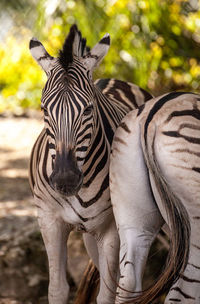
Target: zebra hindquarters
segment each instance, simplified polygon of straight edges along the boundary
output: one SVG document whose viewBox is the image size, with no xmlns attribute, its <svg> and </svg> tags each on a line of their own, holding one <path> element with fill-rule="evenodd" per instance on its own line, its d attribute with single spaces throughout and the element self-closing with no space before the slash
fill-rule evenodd
<svg viewBox="0 0 200 304">
<path fill-rule="evenodd" d="M 119 286 L 117 293 L 116 303 L 123 303 L 128 299 L 132 298 L 142 290 L 142 279 L 143 273 L 150 247 L 163 222 L 161 215 L 153 199 L 150 186 L 148 175 L 143 156 L 140 140 L 140 127 L 136 118 L 136 113 L 134 110 L 123 120 L 115 134 L 112 150 L 110 170 L 110 181 L 111 199 L 115 218 L 120 237 L 120 271 Z"/>
<path fill-rule="evenodd" d="M 190 233 L 189 252 L 189 257 L 187 265 L 185 269 L 180 275 L 179 279 L 171 288 L 165 301 L 166 304 L 178 303 L 189 304 L 195 304 L 200 303 L 200 240 L 199 236 L 200 228 L 200 147 L 200 121 L 197 117 L 198 110 L 196 108 L 196 113 L 184 108 L 178 111 L 175 104 L 174 109 L 171 109 L 171 119 L 170 119 L 156 128 L 156 132 L 154 144 L 155 154 L 158 164 L 162 173 L 163 177 L 171 190 L 180 201 L 186 210 L 191 229 Z M 189 110 L 193 107 L 193 102 L 188 103 Z M 179 240 L 182 244 L 188 240 Z M 185 251 L 184 244 L 182 250 Z M 172 234 L 177 232 L 172 231 Z"/>
</svg>

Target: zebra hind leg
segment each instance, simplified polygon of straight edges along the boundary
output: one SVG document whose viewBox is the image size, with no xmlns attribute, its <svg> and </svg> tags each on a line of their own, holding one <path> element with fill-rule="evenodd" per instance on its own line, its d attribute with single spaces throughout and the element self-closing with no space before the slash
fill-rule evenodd
<svg viewBox="0 0 200 304">
<path fill-rule="evenodd" d="M 152 233 L 152 231 L 147 231 L 141 230 L 134 228 L 127 228 L 120 227 L 120 239 L 121 243 L 120 248 L 120 274 L 119 283 L 117 291 L 116 303 L 123 303 L 129 299 L 133 299 L 135 295 L 139 295 L 142 290 L 142 282 L 143 274 L 150 247 L 157 233 Z"/>
<path fill-rule="evenodd" d="M 136 120 L 133 119 L 134 111 L 127 115 L 121 128 L 116 131 L 112 149 L 110 172 L 110 179 L 111 201 L 116 222 L 120 237 L 120 275 L 118 293 L 116 303 L 123 303 L 128 298 L 132 298 L 138 293 L 134 293 L 142 290 L 142 280 L 143 272 L 150 247 L 154 239 L 163 223 L 163 220 L 152 195 L 148 174 L 144 160 L 140 142 L 140 127 Z"/>
</svg>

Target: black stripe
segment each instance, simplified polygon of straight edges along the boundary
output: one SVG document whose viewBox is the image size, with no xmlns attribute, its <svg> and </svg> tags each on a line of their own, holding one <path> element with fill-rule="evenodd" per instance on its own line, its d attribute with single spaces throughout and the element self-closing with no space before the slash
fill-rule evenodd
<svg viewBox="0 0 200 304">
<path fill-rule="evenodd" d="M 45 166 L 47 164 L 48 152 L 48 142 L 46 142 L 46 136 L 43 136 L 41 142 L 40 150 L 36 151 L 38 152 L 37 155 L 38 158 L 37 159 L 38 164 L 39 164 L 41 155 L 40 154 L 44 147 L 43 144 L 45 144 L 44 158 L 42 166 L 42 170 L 43 176 L 48 185 L 49 185 L 49 180 L 46 173 Z M 43 180 L 40 174 L 40 173 L 39 169 L 38 172 L 39 180 L 44 188 L 45 188 L 47 192 L 53 200 L 57 203 L 62 207 L 63 207 L 61 203 L 53 196 L 53 194 L 48 191 L 46 185 Z M 37 180 L 37 186 L 41 193 L 43 193 L 45 192 L 41 189 L 40 184 L 39 185 Z M 42 200 L 43 200 L 43 198 L 38 196 L 37 197 Z M 35 192 L 34 195 L 36 196 Z M 45 132 L 44 135 L 46 135 Z M 42 133 L 41 134 L 42 136 Z"/>
<path fill-rule="evenodd" d="M 49 153 L 49 145 L 48 140 L 45 146 L 45 150 L 43 152 L 44 156 L 42 166 L 42 170 L 43 176 L 46 182 L 49 184 L 49 180 L 46 169 L 47 169 L 48 151 Z"/>
<path fill-rule="evenodd" d="M 45 146 L 44 157 L 42 165 L 42 170 L 43 176 L 48 185 L 50 186 L 49 179 L 47 175 L 47 170 L 46 172 L 47 167 L 48 151 L 49 153 L 48 141 Z M 40 175 L 40 174 L 39 172 L 40 181 L 41 181 L 44 188 L 46 188 L 46 190 L 51 197 L 62 207 L 63 207 L 61 203 L 53 196 L 53 194 L 48 191 L 47 188 Z M 43 192 L 42 190 L 39 191 Z M 52 190 L 54 190 L 53 187 Z"/>
<path fill-rule="evenodd" d="M 200 280 L 194 279 L 189 278 L 181 274 L 180 277 L 182 279 L 187 282 L 194 283 L 200 283 Z"/>
<path fill-rule="evenodd" d="M 112 208 L 112 207 L 109 203 L 109 206 L 102 210 L 94 216 L 85 218 L 86 217 L 82 217 L 76 210 L 70 202 L 66 200 L 66 201 L 77 215 L 83 222 L 87 222 L 87 221 L 96 219 L 97 217 L 108 210 Z"/>
<path fill-rule="evenodd" d="M 68 93 L 70 98 L 70 100 L 69 98 L 71 105 L 72 103 L 72 108 L 75 106 L 79 113 L 80 111 L 81 113 L 81 107 L 79 103 L 78 101 L 77 103 L 77 99 L 75 94 L 74 94 L 70 89 Z M 81 97 L 80 101 L 84 101 L 84 106 L 86 106 L 86 101 Z"/>
<path fill-rule="evenodd" d="M 198 246 L 194 244 L 191 245 L 193 246 L 197 249 L 200 250 L 200 246 Z"/>
<path fill-rule="evenodd" d="M 153 98 L 153 96 L 147 91 L 141 88 L 139 88 L 143 95 L 144 96 L 144 100 L 147 101 Z"/>
<path fill-rule="evenodd" d="M 124 260 L 125 258 L 127 253 L 124 253 L 124 254 L 121 260 L 120 261 L 120 265 Z"/>
<path fill-rule="evenodd" d="M 89 134 L 91 133 L 87 134 L 79 140 L 77 142 L 77 146 L 83 142 L 84 141 L 91 138 L 91 134 Z"/>
<path fill-rule="evenodd" d="M 177 131 L 163 131 L 162 133 L 167 136 L 172 137 L 182 138 L 191 143 L 198 144 L 200 144 L 200 138 L 191 137 L 184 135 L 181 134 Z"/>
<path fill-rule="evenodd" d="M 83 146 L 79 147 L 75 150 L 78 152 L 85 152 L 89 149 L 88 148 L 87 146 Z"/>
<path fill-rule="evenodd" d="M 85 157 L 81 157 L 77 156 L 77 162 L 83 162 L 85 159 Z"/>
<path fill-rule="evenodd" d="M 103 38 L 99 41 L 99 44 L 103 44 L 110 45 L 110 36 L 109 35 Z"/>
<path fill-rule="evenodd" d="M 39 61 L 43 60 L 49 58 L 47 59 L 53 60 L 54 58 L 47 53 L 44 53 L 46 54 L 42 56 L 37 59 Z"/>
<path fill-rule="evenodd" d="M 190 265 L 195 268 L 200 270 L 200 266 L 195 265 L 191 263 L 188 263 L 188 265 Z"/>
<path fill-rule="evenodd" d="M 192 109 L 194 110 L 190 110 L 176 111 L 172 112 L 169 116 L 166 121 L 168 122 L 174 117 L 189 116 L 191 116 L 199 120 L 200 120 L 200 111 L 196 110 L 198 109 Z"/>
<path fill-rule="evenodd" d="M 105 152 L 103 156 L 101 156 L 101 160 L 100 161 L 95 168 L 95 169 L 92 175 L 89 180 L 85 183 L 84 184 L 85 187 L 89 187 L 93 180 L 95 179 L 99 172 L 102 172 L 100 171 L 104 168 L 108 158 L 108 152 L 107 145 L 105 151 Z"/>
<path fill-rule="evenodd" d="M 120 127 L 126 131 L 127 133 L 131 133 L 130 129 L 128 127 L 125 122 L 121 122 L 119 126 Z"/>
<path fill-rule="evenodd" d="M 102 143 L 99 149 L 95 155 L 94 154 L 96 148 L 103 139 L 102 129 L 101 129 L 99 125 L 99 128 L 93 143 L 88 153 L 85 158 L 85 163 L 86 163 L 91 160 L 91 156 L 92 158 L 92 163 L 96 163 L 95 162 L 99 156 L 103 151 L 104 147 L 104 146 Z M 85 175 L 87 175 L 90 171 L 92 167 L 90 167 L 85 171 Z M 93 166 L 93 164 L 90 165 Z"/>
<path fill-rule="evenodd" d="M 103 181 L 102 185 L 101 185 L 100 189 L 94 198 L 93 198 L 88 201 L 83 201 L 79 195 L 76 196 L 76 198 L 77 198 L 79 202 L 82 207 L 86 208 L 92 205 L 98 201 L 102 195 L 104 191 L 108 188 L 109 182 L 109 176 L 107 175 Z"/>
<path fill-rule="evenodd" d="M 170 100 L 180 96 L 187 93 L 183 92 L 173 92 L 164 96 L 156 102 L 150 111 L 145 123 L 144 130 L 144 138 L 146 143 L 147 137 L 147 131 L 148 127 L 154 116 L 162 107 L 164 104 Z"/>
<path fill-rule="evenodd" d="M 82 131 L 81 130 L 79 134 L 78 132 L 78 138 L 81 138 L 81 142 L 82 140 L 81 136 L 82 137 L 87 130 L 91 128 L 91 126 L 93 125 L 89 124 L 87 125 L 86 125 Z M 91 137 L 91 134 L 90 135 Z M 78 144 L 78 143 L 77 142 L 77 144 Z"/>
<path fill-rule="evenodd" d="M 52 111 L 55 104 L 62 94 L 58 91 L 55 91 L 55 92 L 48 95 L 48 98 L 45 99 L 45 104 L 46 106 L 52 101 L 55 96 L 56 96 L 56 100 L 52 103 L 50 107 L 50 111 Z"/>
<path fill-rule="evenodd" d="M 169 301 L 177 302 L 181 302 L 181 300 L 176 298 L 169 298 Z"/>
<path fill-rule="evenodd" d="M 178 287 L 175 287 L 170 290 L 174 290 L 180 293 L 184 298 L 189 299 L 194 299 L 196 298 L 192 297 L 184 292 Z"/>
<path fill-rule="evenodd" d="M 93 118 L 93 113 L 89 114 L 88 115 L 87 113 L 88 117 L 83 117 L 82 120 L 82 125 L 84 125 Z M 84 115 L 86 115 L 85 112 Z"/>
<path fill-rule="evenodd" d="M 132 110 L 139 107 L 136 101 L 135 94 L 132 92 L 130 84 L 120 80 L 113 80 L 113 82 L 114 82 L 112 86 L 110 86 L 106 93 L 106 95 L 110 95 L 117 100 L 128 107 L 129 110 Z M 121 91 L 130 102 L 130 104 L 125 103 L 123 98 L 121 97 L 119 93 Z"/>
<path fill-rule="evenodd" d="M 109 121 L 106 115 L 105 116 L 105 111 L 102 107 L 102 105 L 98 104 L 98 108 L 100 113 L 100 115 L 102 119 L 104 129 L 105 133 L 106 136 L 110 144 L 111 144 L 113 139 L 114 133 L 112 129 Z"/>
<path fill-rule="evenodd" d="M 32 48 L 33 48 L 37 47 L 42 46 L 41 42 L 40 42 L 37 40 L 35 40 L 31 39 L 29 45 L 30 50 Z"/>
<path fill-rule="evenodd" d="M 141 104 L 143 105 L 139 106 L 137 116 L 139 116 L 143 111 L 145 107 L 145 104 Z"/>
<path fill-rule="evenodd" d="M 33 190 L 35 184 L 34 167 L 33 168 L 34 164 L 34 155 L 35 149 L 38 153 L 38 147 L 42 146 L 41 145 L 41 143 L 46 135 L 45 132 L 45 130 L 43 129 L 37 139 L 32 149 L 30 160 L 29 168 L 29 172 L 30 184 Z"/>
<path fill-rule="evenodd" d="M 105 88 L 107 88 L 108 85 L 111 79 L 100 79 L 95 82 L 95 83 L 102 92 Z"/>
<path fill-rule="evenodd" d="M 200 168 L 196 167 L 192 167 L 192 170 L 196 172 L 200 173 Z"/>
<path fill-rule="evenodd" d="M 87 105 L 87 101 L 86 99 L 81 96 L 83 95 L 80 95 L 76 90 L 76 94 L 78 98 L 78 101 L 81 101 L 82 104 L 85 108 Z M 78 102 L 77 101 L 77 100 L 75 96 L 76 104 L 76 106 Z M 87 99 L 90 97 L 88 95 Z"/>
</svg>

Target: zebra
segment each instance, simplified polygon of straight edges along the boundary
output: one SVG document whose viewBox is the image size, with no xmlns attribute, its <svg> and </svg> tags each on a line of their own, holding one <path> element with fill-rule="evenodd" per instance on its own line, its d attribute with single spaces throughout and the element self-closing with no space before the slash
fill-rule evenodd
<svg viewBox="0 0 200 304">
<path fill-rule="evenodd" d="M 97 303 L 102 304 L 114 303 L 118 268 L 119 238 L 114 219 L 110 200 L 109 181 L 109 164 L 110 148 L 115 130 L 126 113 L 142 104 L 152 97 L 149 93 L 133 84 L 113 79 L 103 79 L 93 82 L 92 77 L 93 71 L 107 53 L 110 43 L 110 37 L 107 33 L 90 51 L 86 45 L 86 40 L 74 24 L 70 29 L 69 33 L 57 58 L 50 56 L 40 41 L 33 37 L 30 42 L 30 50 L 33 57 L 47 74 L 47 81 L 42 93 L 41 105 L 44 115 L 44 128 L 35 143 L 31 153 L 29 178 L 32 191 L 34 195 L 34 201 L 38 211 L 38 221 L 47 252 L 49 264 L 49 284 L 48 299 L 50 304 L 63 304 L 67 302 L 69 292 L 69 288 L 66 277 L 66 264 L 67 258 L 66 243 L 70 232 L 74 229 L 82 232 L 87 250 L 100 272 L 100 289 L 97 299 Z"/>
<path fill-rule="evenodd" d="M 139 108 L 128 113 L 121 122 L 114 136 L 110 161 L 110 189 L 113 211 L 120 237 L 120 274 L 117 303 L 134 303 L 141 304 L 152 303 L 163 291 L 168 292 L 164 304 L 173 304 L 177 303 L 188 304 L 195 304 L 200 303 L 200 240 L 199 236 L 200 226 L 200 95 L 195 93 L 177 92 L 172 92 L 150 100 Z M 142 292 L 141 281 L 149 249 L 154 239 L 164 222 L 168 224 L 171 242 L 166 265 L 160 277 L 153 286 Z"/>
</svg>

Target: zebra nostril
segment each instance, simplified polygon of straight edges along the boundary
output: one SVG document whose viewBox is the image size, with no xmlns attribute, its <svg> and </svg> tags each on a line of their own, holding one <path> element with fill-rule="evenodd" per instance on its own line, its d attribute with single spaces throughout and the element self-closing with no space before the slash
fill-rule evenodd
<svg viewBox="0 0 200 304">
<path fill-rule="evenodd" d="M 76 194 L 77 192 L 80 188 L 82 184 L 83 178 L 83 173 L 78 170 L 72 171 L 74 170 L 69 170 L 66 172 L 61 172 L 55 173 L 54 171 L 50 177 L 50 182 L 54 189 L 63 194 L 70 195 Z"/>
</svg>

